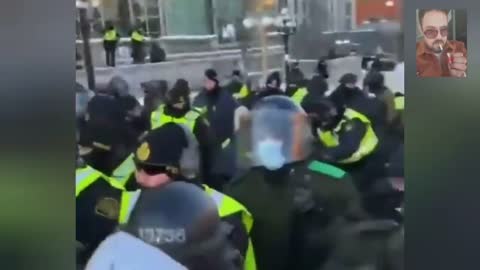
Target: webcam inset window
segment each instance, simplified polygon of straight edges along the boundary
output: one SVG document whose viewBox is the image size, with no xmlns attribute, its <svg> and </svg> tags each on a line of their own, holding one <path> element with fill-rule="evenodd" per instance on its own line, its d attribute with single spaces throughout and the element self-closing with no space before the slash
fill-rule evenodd
<svg viewBox="0 0 480 270">
<path fill-rule="evenodd" d="M 425 9 L 421 9 L 417 11 L 417 33 L 416 56 L 416 73 L 418 77 L 466 77 L 468 64 L 467 57 L 467 15 L 466 10 Z"/>
</svg>

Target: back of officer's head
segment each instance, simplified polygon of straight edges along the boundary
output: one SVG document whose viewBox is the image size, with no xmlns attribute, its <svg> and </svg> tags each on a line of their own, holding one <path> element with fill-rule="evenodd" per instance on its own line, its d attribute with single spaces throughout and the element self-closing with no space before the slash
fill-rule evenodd
<svg viewBox="0 0 480 270">
<path fill-rule="evenodd" d="M 107 87 L 110 89 L 111 93 L 112 93 L 117 96 L 125 96 L 129 94 L 129 85 L 127 81 L 123 78 L 120 76 L 114 76 L 109 82 Z"/>
<path fill-rule="evenodd" d="M 367 85 L 370 91 L 373 93 L 377 92 L 385 87 L 385 82 L 384 75 L 380 72 L 379 72 L 376 71 L 371 73 L 367 82 Z"/>
<path fill-rule="evenodd" d="M 137 182 L 143 187 L 150 188 L 165 184 L 175 178 L 181 176 L 180 165 L 184 149 L 188 148 L 188 140 L 184 130 L 181 126 L 174 123 L 168 123 L 149 132 L 141 142 L 134 154 L 134 160 L 137 166 L 136 175 Z"/>
<path fill-rule="evenodd" d="M 129 219 L 128 223 L 123 230 L 141 239 L 146 243 L 161 250 L 191 270 L 202 269 L 211 269 L 215 270 L 227 269 L 222 262 L 225 250 L 227 238 L 222 228 L 216 205 L 200 187 L 182 182 L 173 182 L 162 188 L 146 190 L 142 192 Z"/>
<path fill-rule="evenodd" d="M 190 97 L 191 90 L 188 82 L 184 79 L 178 79 L 173 86 L 166 94 L 166 103 L 172 106 L 179 108 L 179 109 L 188 108 L 190 103 L 189 99 Z"/>
<path fill-rule="evenodd" d="M 279 72 L 277 71 L 275 71 L 268 75 L 267 79 L 266 80 L 266 84 L 267 88 L 276 89 L 280 88 L 281 82 L 281 76 Z"/>
<path fill-rule="evenodd" d="M 338 117 L 339 113 L 340 113 L 337 106 L 334 102 L 329 99 L 325 97 L 314 97 L 316 98 L 306 99 L 303 103 L 302 101 L 302 106 L 305 111 L 309 116 L 312 121 L 316 126 L 325 127 L 327 126 Z"/>
</svg>

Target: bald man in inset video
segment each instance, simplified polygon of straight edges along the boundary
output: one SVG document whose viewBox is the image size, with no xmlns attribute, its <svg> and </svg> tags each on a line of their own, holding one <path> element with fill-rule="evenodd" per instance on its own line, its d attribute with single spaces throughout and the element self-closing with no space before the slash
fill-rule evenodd
<svg viewBox="0 0 480 270">
<path fill-rule="evenodd" d="M 419 19 L 421 31 L 423 36 L 423 40 L 417 42 L 416 47 L 416 56 L 417 76 L 422 77 L 466 77 L 467 63 L 467 51 L 463 42 L 451 40 L 447 40 L 449 34 L 448 25 L 448 16 L 449 10 L 431 9 L 419 10 Z"/>
</svg>

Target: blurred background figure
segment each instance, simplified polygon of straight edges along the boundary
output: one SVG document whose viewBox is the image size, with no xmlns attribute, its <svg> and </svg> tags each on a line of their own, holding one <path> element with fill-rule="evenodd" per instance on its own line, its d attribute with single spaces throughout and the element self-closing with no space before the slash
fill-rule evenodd
<svg viewBox="0 0 480 270">
<path fill-rule="evenodd" d="M 105 24 L 105 28 L 104 32 L 103 43 L 104 48 L 106 57 L 106 65 L 108 66 L 115 67 L 116 61 L 115 57 L 117 46 L 120 36 L 116 29 L 111 21 L 107 21 Z"/>
<path fill-rule="evenodd" d="M 131 55 L 133 59 L 133 64 L 139 64 L 144 63 L 145 59 L 145 36 L 143 28 L 144 27 L 140 24 L 139 24 L 135 26 L 131 32 L 130 38 L 131 46 Z"/>
</svg>

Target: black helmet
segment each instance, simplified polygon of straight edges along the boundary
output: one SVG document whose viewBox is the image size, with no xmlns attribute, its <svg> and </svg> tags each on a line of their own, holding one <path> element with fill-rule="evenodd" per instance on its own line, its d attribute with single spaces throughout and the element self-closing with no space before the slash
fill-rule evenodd
<svg viewBox="0 0 480 270">
<path fill-rule="evenodd" d="M 182 182 L 173 182 L 161 188 L 143 190 L 132 212 L 128 222 L 122 230 L 142 240 L 146 243 L 159 249 L 189 269 L 193 270 L 202 269 L 242 269 L 234 263 L 241 261 L 238 253 L 228 243 L 227 232 L 223 226 L 219 217 L 217 207 L 214 202 L 200 187 L 193 184 Z"/>
<path fill-rule="evenodd" d="M 340 78 L 339 83 L 344 84 L 356 84 L 358 80 L 358 76 L 352 73 L 346 73 Z"/>
<path fill-rule="evenodd" d="M 173 86 L 166 94 L 166 103 L 170 104 L 170 105 L 182 103 L 187 105 L 185 106 L 189 106 L 189 101 L 191 90 L 188 82 L 184 79 L 178 79 Z"/>
<path fill-rule="evenodd" d="M 206 78 L 207 78 L 212 81 L 216 82 L 217 85 L 219 83 L 218 79 L 218 75 L 216 71 L 217 70 L 211 69 L 207 69 L 204 74 Z"/>
<path fill-rule="evenodd" d="M 119 76 L 114 76 L 109 82 L 107 87 L 109 88 L 110 92 L 117 96 L 125 96 L 129 94 L 129 85 L 127 81 L 123 78 Z"/>
<path fill-rule="evenodd" d="M 335 123 L 343 112 L 341 107 L 340 109 L 332 100 L 325 97 L 313 97 L 310 99 L 306 99 L 303 103 L 302 101 L 302 106 L 305 111 L 309 116 L 313 122 L 316 126 L 325 128 L 327 129 L 333 127 Z"/>
<path fill-rule="evenodd" d="M 367 79 L 366 84 L 370 90 L 373 90 L 382 88 L 385 86 L 384 83 L 385 81 L 384 76 L 382 73 L 378 72 L 373 72 L 368 76 L 368 81 Z"/>
<path fill-rule="evenodd" d="M 266 80 L 266 86 L 270 88 L 279 88 L 281 83 L 281 77 L 280 72 L 276 71 L 269 74 Z"/>
</svg>

